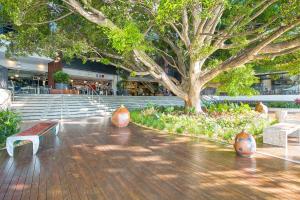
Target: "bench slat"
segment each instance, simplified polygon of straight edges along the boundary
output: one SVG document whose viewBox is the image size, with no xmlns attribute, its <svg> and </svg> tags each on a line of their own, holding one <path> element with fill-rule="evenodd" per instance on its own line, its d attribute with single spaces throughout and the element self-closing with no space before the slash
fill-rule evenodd
<svg viewBox="0 0 300 200">
<path fill-rule="evenodd" d="M 42 122 L 40 123 L 39 123 L 28 129 L 27 129 L 24 131 L 20 133 L 15 135 L 16 136 L 25 136 L 36 135 L 40 135 L 42 134 L 49 129 L 57 124 L 57 122 Z"/>
</svg>

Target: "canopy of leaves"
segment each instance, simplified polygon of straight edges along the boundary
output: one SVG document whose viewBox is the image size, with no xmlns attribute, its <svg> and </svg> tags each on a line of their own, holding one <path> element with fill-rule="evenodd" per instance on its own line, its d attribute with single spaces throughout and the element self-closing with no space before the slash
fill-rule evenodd
<svg viewBox="0 0 300 200">
<path fill-rule="evenodd" d="M 244 95 L 252 95 L 257 94 L 257 91 L 250 87 L 254 84 L 258 82 L 258 78 L 255 76 L 255 72 L 252 67 L 253 66 L 244 66 L 233 70 L 232 71 L 223 73 L 212 81 L 213 82 L 222 83 L 217 87 L 217 91 L 218 93 L 225 92 L 229 95 L 231 96 Z"/>
<path fill-rule="evenodd" d="M 261 40 L 255 40 L 259 36 L 264 38 L 279 27 L 289 23 L 300 16 L 300 5 L 299 0 L 277 0 L 259 15 L 253 19 L 253 13 L 257 13 L 263 4 L 272 1 L 254 0 L 165 0 L 125 1 L 121 0 L 109 1 L 84 0 L 78 1 L 87 11 L 91 12 L 95 9 L 102 12 L 115 26 L 114 28 L 103 27 L 91 22 L 67 6 L 66 1 L 56 0 L 49 1 L 43 0 L 0 0 L 2 24 L 9 23 L 15 31 L 0 36 L 11 43 L 1 44 L 7 46 L 7 56 L 15 56 L 35 53 L 52 57 L 56 57 L 58 52 L 63 54 L 65 60 L 69 60 L 75 57 L 80 58 L 84 61 L 89 60 L 125 67 L 131 69 L 131 74 L 135 76 L 135 71 L 142 71 L 147 68 L 132 54 L 133 49 L 143 50 L 155 61 L 160 64 L 162 60 L 166 61 L 165 65 L 180 73 L 181 77 L 178 81 L 184 85 L 189 73 L 191 61 L 204 59 L 202 70 L 212 70 L 231 57 L 247 48 L 254 46 Z M 214 79 L 225 84 L 219 87 L 219 91 L 226 91 L 232 95 L 253 93 L 252 89 L 245 89 L 256 81 L 252 67 L 257 71 L 285 70 L 293 74 L 299 74 L 300 54 L 299 50 L 286 55 L 277 57 L 273 59 L 254 60 L 243 67 L 229 71 Z M 211 20 L 216 16 L 216 8 L 221 5 L 223 11 L 222 16 L 216 25 L 215 30 L 210 37 L 202 40 L 192 35 L 198 31 L 195 25 L 195 19 Z M 191 37 L 191 46 L 187 47 L 178 33 L 184 31 L 183 15 L 185 9 L 188 15 L 187 22 L 190 27 L 187 34 Z M 299 37 L 299 29 L 295 28 L 274 41 L 279 42 L 289 39 Z M 218 37 L 223 32 L 228 32 L 224 44 L 233 48 L 218 48 L 216 44 Z M 52 22 L 58 27 L 54 30 L 49 27 Z M 210 30 L 204 30 L 203 35 Z"/>
</svg>

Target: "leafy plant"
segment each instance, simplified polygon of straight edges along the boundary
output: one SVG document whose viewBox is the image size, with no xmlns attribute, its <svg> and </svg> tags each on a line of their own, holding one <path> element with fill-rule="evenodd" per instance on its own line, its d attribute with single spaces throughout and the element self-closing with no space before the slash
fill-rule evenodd
<svg viewBox="0 0 300 200">
<path fill-rule="evenodd" d="M 300 102 L 298 103 L 297 104 L 297 99 L 293 102 L 264 102 L 264 103 L 267 107 L 276 108 L 300 108 Z M 253 107 L 255 107 L 256 104 L 255 103 L 251 103 L 253 104 L 249 104 Z"/>
<path fill-rule="evenodd" d="M 62 71 L 58 71 L 53 74 L 53 78 L 56 83 L 63 83 L 68 84 L 70 81 L 70 76 L 66 73 Z"/>
<path fill-rule="evenodd" d="M 234 140 L 235 135 L 242 131 L 244 129 L 248 132 L 253 134 L 257 138 L 261 137 L 264 128 L 268 126 L 273 122 L 265 118 L 258 113 L 252 110 L 248 104 L 224 103 L 220 103 L 218 104 L 213 104 L 209 106 L 207 115 L 197 115 L 191 114 L 192 112 L 187 113 L 185 107 L 160 107 L 148 106 L 147 108 L 131 111 L 131 117 L 132 121 L 150 127 L 161 130 L 165 130 L 171 133 L 181 134 L 186 133 L 192 135 L 204 135 L 210 138 L 214 138 L 220 140 L 230 142 Z"/>
<path fill-rule="evenodd" d="M 4 111 L 0 111 L 0 146 L 3 146 L 7 137 L 14 134 L 18 133 L 20 130 L 20 125 L 21 119 L 18 113 L 8 110 L 2 110 Z"/>
</svg>

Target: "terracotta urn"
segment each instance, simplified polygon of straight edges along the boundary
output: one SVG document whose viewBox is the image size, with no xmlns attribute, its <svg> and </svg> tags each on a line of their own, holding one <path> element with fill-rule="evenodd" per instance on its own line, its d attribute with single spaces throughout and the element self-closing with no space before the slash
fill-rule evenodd
<svg viewBox="0 0 300 200">
<path fill-rule="evenodd" d="M 235 140 L 234 147 L 236 152 L 239 156 L 246 157 L 251 157 L 256 151 L 256 143 L 254 138 L 251 134 L 247 133 L 244 131 L 242 131 L 242 132 L 236 135 Z"/>
<path fill-rule="evenodd" d="M 268 107 L 261 102 L 258 102 L 255 107 L 255 111 L 256 111 L 262 114 L 268 114 Z"/>
<path fill-rule="evenodd" d="M 112 124 L 116 126 L 117 127 L 125 127 L 129 124 L 130 120 L 130 113 L 127 108 L 122 105 L 114 111 L 112 115 L 111 120 Z"/>
</svg>

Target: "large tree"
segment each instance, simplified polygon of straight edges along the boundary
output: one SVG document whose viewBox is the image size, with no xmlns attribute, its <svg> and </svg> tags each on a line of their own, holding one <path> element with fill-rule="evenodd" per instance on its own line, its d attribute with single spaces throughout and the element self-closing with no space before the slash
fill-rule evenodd
<svg viewBox="0 0 300 200">
<path fill-rule="evenodd" d="M 68 58 L 76 57 L 86 60 L 90 60 L 113 64 L 126 70 L 135 75 L 150 75 L 159 81 L 176 95 L 184 100 L 187 107 L 193 107 L 198 112 L 202 112 L 200 104 L 200 93 L 202 89 L 224 78 L 219 78 L 226 72 L 225 78 L 243 78 L 244 73 L 250 74 L 249 66 L 265 61 L 274 60 L 274 58 L 288 55 L 293 57 L 293 62 L 288 66 L 299 71 L 300 27 L 300 5 L 299 0 L 126 0 L 55 0 L 51 1 L 39 0 L 0 0 L 2 7 L 2 17 L 5 22 L 10 22 L 15 31 L 11 32 L 2 37 L 12 42 L 8 44 L 8 55 L 35 53 L 54 56 L 57 52 Z M 180 76 L 176 78 L 167 74 L 165 70 L 166 66 L 174 68 Z M 284 60 L 289 63 L 289 59 L 280 59 L 282 65 Z M 234 80 L 242 86 L 244 84 Z"/>
</svg>

